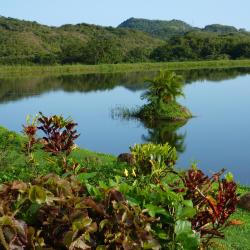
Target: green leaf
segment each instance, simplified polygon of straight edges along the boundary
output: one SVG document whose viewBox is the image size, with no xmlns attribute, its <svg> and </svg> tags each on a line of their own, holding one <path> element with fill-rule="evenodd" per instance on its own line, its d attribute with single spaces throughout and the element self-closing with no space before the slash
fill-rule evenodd
<svg viewBox="0 0 250 250">
<path fill-rule="evenodd" d="M 105 189 L 103 190 L 107 190 L 108 189 L 108 185 L 103 181 L 99 181 L 98 183 L 100 188 Z"/>
<path fill-rule="evenodd" d="M 161 215 L 165 217 L 163 218 L 172 219 L 171 215 L 164 209 L 164 208 L 156 206 L 152 204 L 147 204 L 146 206 L 145 204 L 145 208 L 149 211 L 148 212 L 151 217 L 155 217 L 157 215 Z"/>
<path fill-rule="evenodd" d="M 74 221 L 73 220 L 72 227 L 73 231 L 80 230 L 91 225 L 92 221 L 93 220 L 88 217 L 84 217 L 86 218 L 81 218 Z"/>
<path fill-rule="evenodd" d="M 129 205 L 136 206 L 140 205 L 142 203 L 140 201 L 133 197 L 127 196 L 126 197 Z"/>
<path fill-rule="evenodd" d="M 183 233 L 190 233 L 188 232 L 192 231 L 191 226 L 191 222 L 187 221 L 180 220 L 176 221 L 175 229 L 175 233 L 177 236 Z"/>
<path fill-rule="evenodd" d="M 101 245 L 97 246 L 96 250 L 106 250 L 107 249 L 104 245 Z"/>
<path fill-rule="evenodd" d="M 193 208 L 193 204 L 192 200 L 183 200 L 183 204 L 184 206 Z"/>
<path fill-rule="evenodd" d="M 41 204 L 45 203 L 47 196 L 46 191 L 42 188 L 38 186 L 34 185 L 36 186 L 31 186 L 31 187 L 29 191 L 29 198 L 31 202 Z"/>
<path fill-rule="evenodd" d="M 86 187 L 88 191 L 88 192 L 90 195 L 95 197 L 99 199 L 102 198 L 102 194 L 99 189 L 87 183 L 86 182 Z"/>
<path fill-rule="evenodd" d="M 189 250 L 193 250 L 198 249 L 200 242 L 200 235 L 192 231 L 191 224 L 189 221 L 178 220 L 176 223 L 175 229 L 176 237 L 176 241 L 182 245 L 182 249 Z"/>
<path fill-rule="evenodd" d="M 98 174 L 95 172 L 91 172 L 93 173 L 82 173 L 78 175 L 77 174 L 77 178 L 81 183 L 85 183 L 86 181 L 87 180 L 92 178 L 96 176 Z"/>
<path fill-rule="evenodd" d="M 181 205 L 179 206 L 178 207 L 176 215 L 178 219 L 183 219 L 192 218 L 196 213 L 196 209 L 192 207 L 182 207 Z"/>
<path fill-rule="evenodd" d="M 130 188 L 130 187 L 127 183 L 123 183 L 119 185 L 119 191 L 124 194 L 127 194 L 129 192 Z"/>
<path fill-rule="evenodd" d="M 103 228 L 106 226 L 104 225 L 110 224 L 110 221 L 107 219 L 105 219 L 101 221 L 99 225 L 100 231 L 104 229 Z"/>
<path fill-rule="evenodd" d="M 156 230 L 156 235 L 157 235 L 159 239 L 167 240 L 169 237 L 169 236 L 166 232 L 162 230 L 158 230 L 157 232 Z"/>
<path fill-rule="evenodd" d="M 232 182 L 234 179 L 234 177 L 232 173 L 230 172 L 228 172 L 225 176 L 227 182 Z"/>
</svg>

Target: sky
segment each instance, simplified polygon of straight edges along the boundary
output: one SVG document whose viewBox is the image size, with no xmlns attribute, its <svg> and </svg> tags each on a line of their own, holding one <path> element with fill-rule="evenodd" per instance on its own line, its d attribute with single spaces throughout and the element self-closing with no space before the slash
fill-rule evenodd
<svg viewBox="0 0 250 250">
<path fill-rule="evenodd" d="M 43 24 L 58 26 L 65 24 L 87 23 L 108 26 L 117 26 L 123 21 L 131 17 L 166 20 L 177 19 L 185 21 L 193 26 L 202 27 L 208 24 L 218 23 L 221 24 L 232 25 L 238 28 L 245 28 L 250 31 L 250 20 L 249 16 L 250 4 L 250 0 L 162 0 L 85 0 L 0 0 L 0 15 L 7 17 L 36 21 Z"/>
</svg>

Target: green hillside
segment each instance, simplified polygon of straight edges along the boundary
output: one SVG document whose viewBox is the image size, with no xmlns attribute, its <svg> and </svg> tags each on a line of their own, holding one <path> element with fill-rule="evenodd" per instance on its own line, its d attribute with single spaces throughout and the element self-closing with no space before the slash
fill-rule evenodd
<svg viewBox="0 0 250 250">
<path fill-rule="evenodd" d="M 0 63 L 8 64 L 17 63 L 37 63 L 41 64 L 60 63 L 86 63 L 90 64 L 107 63 L 113 63 L 133 61 L 133 58 L 139 58 L 144 60 L 151 52 L 154 48 L 164 43 L 160 39 L 154 38 L 145 33 L 138 31 L 121 29 L 84 24 L 70 25 L 66 25 L 59 27 L 51 27 L 39 24 L 35 22 L 24 21 L 11 18 L 0 17 Z M 97 59 L 95 57 L 97 50 L 99 54 Z"/>
<path fill-rule="evenodd" d="M 126 28 L 143 31 L 155 37 L 163 39 L 168 39 L 174 36 L 178 36 L 186 34 L 188 32 L 195 31 L 208 32 L 220 34 L 225 34 L 236 33 L 247 32 L 243 29 L 238 29 L 233 26 L 224 25 L 218 24 L 214 24 L 208 25 L 203 28 L 194 27 L 180 20 L 172 20 L 168 21 L 156 20 L 152 20 L 137 18 L 130 18 L 125 21 L 118 26 L 120 28 Z"/>
<path fill-rule="evenodd" d="M 190 31 L 197 30 L 197 28 L 193 27 L 186 23 L 182 21 L 178 20 L 165 21 L 157 20 L 153 20 L 134 18 L 130 18 L 122 23 L 117 27 L 122 28 L 128 28 L 143 31 L 150 34 L 155 37 L 158 37 L 162 39 L 166 39 L 177 35 L 182 35 Z"/>
<path fill-rule="evenodd" d="M 29 65 L 32 64 L 46 65 L 55 64 L 88 64 L 86 65 L 129 63 L 177 61 L 193 60 L 244 59 L 250 59 L 250 33 L 242 29 L 238 30 L 232 26 L 220 25 L 216 24 L 207 26 L 203 29 L 195 28 L 180 20 L 163 21 L 131 18 L 124 22 L 116 28 L 93 25 L 83 23 L 74 25 L 69 24 L 58 27 L 53 27 L 39 24 L 39 23 L 3 17 L 0 16 L 0 64 L 8 65 L 13 64 Z"/>
<path fill-rule="evenodd" d="M 222 34 L 226 34 L 239 32 L 239 30 L 233 26 L 224 25 L 218 24 L 211 24 L 213 25 L 208 25 L 204 27 L 203 31 L 210 32 L 214 32 Z"/>
</svg>

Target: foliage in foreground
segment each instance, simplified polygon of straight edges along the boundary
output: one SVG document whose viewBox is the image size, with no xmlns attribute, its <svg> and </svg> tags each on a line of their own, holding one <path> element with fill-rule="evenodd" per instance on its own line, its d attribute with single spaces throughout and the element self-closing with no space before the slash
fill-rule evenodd
<svg viewBox="0 0 250 250">
<path fill-rule="evenodd" d="M 96 179 L 97 173 L 93 172 L 88 172 L 86 167 L 76 162 L 71 162 L 68 158 L 71 154 L 73 149 L 72 144 L 75 139 L 76 132 L 74 128 L 75 124 L 72 120 L 56 116 L 47 117 L 41 114 L 38 120 L 43 125 L 37 127 L 44 131 L 46 136 L 41 140 L 36 138 L 34 132 L 35 121 L 29 124 L 24 129 L 30 143 L 26 143 L 24 149 L 28 160 L 36 149 L 32 142 L 43 143 L 43 149 L 50 153 L 51 163 L 56 163 L 62 168 L 63 177 L 53 174 L 38 177 L 30 182 L 14 181 L 0 185 L 0 246 L 4 249 L 123 249 L 197 249 L 201 247 L 207 247 L 214 238 L 218 237 L 223 238 L 223 229 L 231 223 L 227 219 L 235 211 L 237 202 L 236 185 L 231 175 L 227 175 L 226 179 L 221 179 L 222 171 L 210 177 L 206 176 L 203 172 L 194 167 L 189 170 L 181 172 L 175 170 L 176 151 L 168 145 L 156 145 L 152 144 L 140 145 L 130 148 L 135 161 L 133 165 L 124 167 L 124 175 L 116 175 L 114 170 L 113 178 L 100 180 L 97 184 L 93 185 L 91 180 Z M 31 169 L 36 167 L 34 156 L 33 161 L 29 166 Z M 54 136 L 47 132 L 56 131 Z"/>
</svg>

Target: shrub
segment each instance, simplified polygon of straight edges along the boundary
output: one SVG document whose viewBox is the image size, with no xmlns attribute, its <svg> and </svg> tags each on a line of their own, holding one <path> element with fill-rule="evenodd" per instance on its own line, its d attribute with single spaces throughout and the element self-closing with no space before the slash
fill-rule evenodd
<svg viewBox="0 0 250 250">
<path fill-rule="evenodd" d="M 175 148 L 171 148 L 168 144 L 161 145 L 157 145 L 150 143 L 149 144 L 139 145 L 134 145 L 136 146 L 130 148 L 132 154 L 135 160 L 134 169 L 137 175 L 149 175 L 157 177 L 159 177 L 163 174 L 166 174 L 167 170 L 172 169 L 177 159 L 177 154 Z"/>
<path fill-rule="evenodd" d="M 63 169 L 65 171 L 67 171 L 67 156 L 71 153 L 75 146 L 74 142 L 79 136 L 74 128 L 77 124 L 70 119 L 65 119 L 61 116 L 54 115 L 50 117 L 47 117 L 40 113 L 40 117 L 37 119 L 40 124 L 39 129 L 45 133 L 45 137 L 43 137 L 43 149 L 47 152 L 51 153 L 53 155 L 61 157 Z"/>
</svg>

